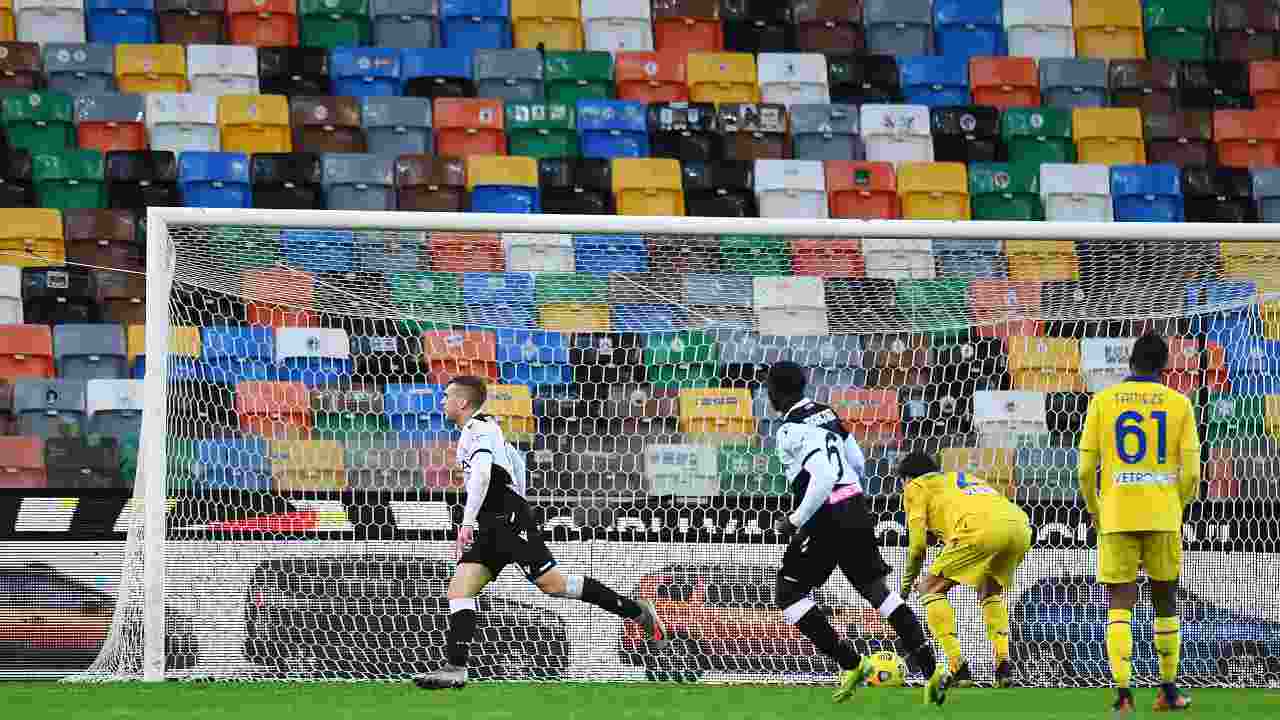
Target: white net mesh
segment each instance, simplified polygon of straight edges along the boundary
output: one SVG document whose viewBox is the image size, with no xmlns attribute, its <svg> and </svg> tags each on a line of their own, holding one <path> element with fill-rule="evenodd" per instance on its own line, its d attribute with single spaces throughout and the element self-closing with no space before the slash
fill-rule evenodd
<svg viewBox="0 0 1280 720">
<path fill-rule="evenodd" d="M 562 565 L 656 602 L 679 642 L 664 654 L 650 652 L 630 627 L 588 606 L 544 598 L 511 572 L 485 593 L 472 670 L 480 679 L 828 680 L 836 668 L 782 621 L 771 597 L 782 545 L 769 529 L 773 515 L 792 506 L 771 445 L 775 419 L 759 388 L 767 364 L 789 358 L 811 369 L 811 394 L 841 411 L 869 457 L 867 482 L 886 559 L 901 567 L 906 535 L 892 466 L 905 449 L 937 452 L 946 468 L 980 472 L 1030 512 L 1037 539 L 1009 597 L 1014 659 L 1024 683 L 1098 685 L 1110 682 L 1103 640 L 1105 600 L 1093 577 L 1095 538 L 1082 520 L 1074 451 L 1090 393 L 1124 378 L 1132 339 L 1151 329 L 1168 336 L 1173 356 L 1165 381 L 1196 401 L 1206 445 L 1204 497 L 1187 519 L 1182 671 L 1188 684 L 1276 685 L 1280 680 L 1280 596 L 1266 589 L 1280 569 L 1280 311 L 1263 293 L 1280 285 L 1280 244 L 1151 240 L 901 240 L 756 236 L 488 233 L 169 225 L 178 260 L 172 294 L 168 398 L 167 674 L 171 677 L 403 678 L 443 662 L 453 525 L 461 515 L 461 479 L 452 468 L 456 430 L 441 415 L 442 383 L 461 373 L 489 379 L 488 412 L 500 418 L 508 438 L 528 453 L 530 499 Z M 141 542 L 136 526 L 130 532 L 117 621 L 99 660 L 81 679 L 135 677 L 141 668 Z M 893 646 L 893 632 L 841 577 L 818 593 L 839 632 L 865 651 Z M 955 599 L 965 651 L 979 680 L 990 679 L 991 661 L 974 595 L 960 590 Z M 1150 605 L 1137 613 L 1135 663 L 1139 682 L 1154 680 Z"/>
</svg>

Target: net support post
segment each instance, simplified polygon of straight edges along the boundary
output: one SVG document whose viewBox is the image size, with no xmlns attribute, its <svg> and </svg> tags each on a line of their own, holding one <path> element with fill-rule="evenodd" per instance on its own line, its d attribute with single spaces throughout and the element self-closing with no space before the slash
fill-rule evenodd
<svg viewBox="0 0 1280 720">
<path fill-rule="evenodd" d="M 143 524 L 143 576 L 144 596 L 143 619 L 143 681 L 157 682 L 165 680 L 165 559 L 167 468 L 167 389 L 170 333 L 169 302 L 175 266 L 174 247 L 168 233 L 168 225 L 154 207 L 147 210 L 146 308 L 145 335 L 146 370 L 143 389 L 144 407 L 140 449 L 145 470 L 135 482 L 142 482 Z"/>
</svg>

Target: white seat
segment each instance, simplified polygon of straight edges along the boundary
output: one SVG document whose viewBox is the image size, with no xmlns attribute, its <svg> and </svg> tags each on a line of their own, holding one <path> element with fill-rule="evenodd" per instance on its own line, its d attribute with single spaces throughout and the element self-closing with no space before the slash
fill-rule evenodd
<svg viewBox="0 0 1280 720">
<path fill-rule="evenodd" d="M 3 264 L 0 268 L 0 325 L 9 324 L 22 324 L 24 315 L 21 293 L 21 269 L 17 267 Z"/>
<path fill-rule="evenodd" d="M 92 418 L 95 414 L 126 411 L 127 412 L 140 412 L 144 410 L 143 395 L 143 381 L 128 379 L 92 379 L 87 382 L 86 399 L 88 416 Z"/>
<path fill-rule="evenodd" d="M 784 306 L 780 307 L 756 307 L 757 332 L 762 335 L 808 336 L 829 334 L 827 311 L 825 306 Z"/>
<path fill-rule="evenodd" d="M 1071 0 L 1004 0 L 1003 11 L 1003 21 L 1006 32 L 1009 56 L 1016 56 L 1060 58 L 1075 56 L 1075 49 Z"/>
<path fill-rule="evenodd" d="M 1030 391 L 979 391 L 974 394 L 973 409 L 973 426 L 979 436 L 979 446 L 989 448 L 1013 448 L 1037 444 L 1038 437 L 1048 433 L 1045 393 Z"/>
<path fill-rule="evenodd" d="M 557 272 L 575 272 L 575 254 L 572 236 L 568 234 L 548 233 L 504 233 L 502 237 L 508 271 Z"/>
<path fill-rule="evenodd" d="M 755 161 L 755 183 L 754 188 L 761 217 L 796 218 L 829 218 L 825 182 L 824 167 L 822 161 L 760 159 Z"/>
<path fill-rule="evenodd" d="M 715 445 L 706 442 L 695 444 L 648 444 L 645 448 L 645 477 L 647 494 L 658 496 L 697 497 L 716 496 L 720 494 L 720 481 L 718 471 L 718 453 Z"/>
<path fill-rule="evenodd" d="M 916 279 L 935 279 L 936 270 L 931 239 L 893 239 L 863 238 L 862 245 L 866 278 L 897 280 Z"/>
<path fill-rule="evenodd" d="M 860 112 L 860 127 L 862 132 L 867 160 L 890 162 L 896 165 L 905 162 L 933 162 L 934 156 L 931 132 L 929 108 L 922 105 L 902 105 L 868 104 L 862 106 Z"/>
<path fill-rule="evenodd" d="M 824 284 L 821 277 L 805 276 L 755 276 L 753 280 L 753 305 L 758 308 L 780 306 L 793 306 L 812 307 L 825 306 Z"/>
<path fill-rule="evenodd" d="M 217 121 L 217 98 L 213 96 L 183 93 L 153 93 L 146 95 L 146 122 L 152 150 L 177 152 L 188 151 L 220 151 L 220 136 Z"/>
<path fill-rule="evenodd" d="M 582 0 L 581 11 L 587 49 L 595 51 L 645 51 L 654 49 L 652 29 L 650 0 Z"/>
<path fill-rule="evenodd" d="M 252 46 L 226 45 L 190 45 L 187 49 L 187 60 L 188 76 L 192 93 L 217 97 L 222 95 L 243 94 L 259 94 L 257 48 Z"/>
<path fill-rule="evenodd" d="M 22 42 L 47 43 L 82 43 L 86 41 L 85 28 L 85 17 L 83 0 L 15 0 L 14 7 L 16 22 L 17 40 Z"/>
<path fill-rule="evenodd" d="M 1099 164 L 1079 164 L 1045 163 L 1040 167 L 1040 189 L 1047 221 L 1073 221 L 1106 222 L 1113 220 L 1113 209 L 1110 194 L 1110 175 L 1108 166 Z"/>
<path fill-rule="evenodd" d="M 1086 338 L 1081 340 L 1081 370 L 1084 375 L 1088 392 L 1096 392 L 1123 381 L 1130 373 L 1129 361 L 1136 338 Z"/>
<path fill-rule="evenodd" d="M 351 355 L 349 338 L 345 330 L 339 329 L 286 327 L 275 330 L 275 360 L 277 364 L 294 359 L 330 359 L 349 360 Z"/>
<path fill-rule="evenodd" d="M 830 104 L 830 95 L 827 78 L 827 63 L 824 55 L 817 53 L 762 53 L 758 56 L 757 71 L 762 102 L 790 105 L 795 104 Z"/>
</svg>

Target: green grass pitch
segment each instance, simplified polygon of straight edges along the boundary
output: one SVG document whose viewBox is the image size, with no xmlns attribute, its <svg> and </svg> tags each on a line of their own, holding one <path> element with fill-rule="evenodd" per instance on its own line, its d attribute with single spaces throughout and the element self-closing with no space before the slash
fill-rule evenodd
<svg viewBox="0 0 1280 720">
<path fill-rule="evenodd" d="M 365 683 L 264 683 L 59 685 L 52 683 L 0 683 L 0 705 L 6 718 L 18 720 L 173 720 L 320 720 L 358 718 L 393 720 L 724 720 L 803 718 L 954 720 L 1005 718 L 1052 720 L 1110 717 L 1108 690 L 1009 689 L 956 689 L 942 708 L 921 708 L 919 689 L 861 689 L 852 701 L 836 706 L 830 700 L 831 687 L 629 684 L 475 684 L 459 691 L 421 691 L 407 684 Z M 1280 717 L 1280 690 L 1200 690 L 1190 690 L 1196 706 L 1180 717 L 1274 720 Z M 1137 689 L 1138 717 L 1151 715 L 1154 689 Z"/>
</svg>

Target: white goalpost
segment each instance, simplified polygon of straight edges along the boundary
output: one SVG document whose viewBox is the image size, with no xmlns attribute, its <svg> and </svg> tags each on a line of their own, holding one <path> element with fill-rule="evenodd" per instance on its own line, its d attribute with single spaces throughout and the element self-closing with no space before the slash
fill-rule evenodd
<svg viewBox="0 0 1280 720">
<path fill-rule="evenodd" d="M 892 467 L 911 448 L 936 453 L 945 467 L 982 473 L 1028 511 L 1037 534 L 1009 598 L 1014 658 L 1024 684 L 1092 686 L 1109 682 L 1094 571 L 1096 540 L 1082 518 L 1074 451 L 1089 394 L 1126 376 L 1129 345 L 1147 330 L 1169 337 L 1172 358 L 1165 380 L 1196 402 L 1205 447 L 1202 497 L 1185 519 L 1183 670 L 1189 684 L 1280 685 L 1280 602 L 1262 589 L 1280 572 L 1280 309 L 1280 234 L 1271 225 L 818 220 L 152 208 L 147 213 L 144 415 L 120 589 L 110 634 L 95 664 L 72 680 L 257 679 L 403 679 L 441 663 L 447 614 L 442 607 L 462 489 L 451 468 L 454 433 L 438 410 L 440 387 L 453 374 L 478 374 L 491 382 L 487 408 L 529 460 L 531 501 L 559 561 L 657 603 L 678 641 L 660 654 L 611 615 L 541 597 L 510 572 L 486 592 L 473 657 L 479 679 L 610 680 L 826 681 L 835 668 L 783 624 L 770 595 L 782 548 L 769 519 L 792 503 L 772 453 L 773 416 L 759 390 L 763 367 L 786 358 L 809 368 L 813 395 L 837 408 L 868 454 L 868 488 L 885 557 L 898 573 L 905 551 L 905 528 Z M 817 594 L 840 633 L 865 651 L 894 647 L 893 633 L 840 577 Z M 975 598 L 962 592 L 957 603 L 962 642 L 980 681 L 992 670 Z M 1146 683 L 1157 674 L 1148 617 L 1138 613 L 1135 675 Z"/>
</svg>

